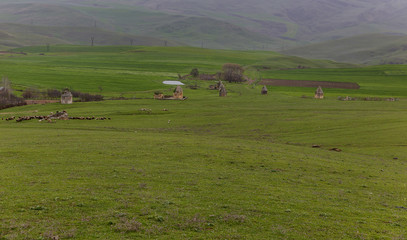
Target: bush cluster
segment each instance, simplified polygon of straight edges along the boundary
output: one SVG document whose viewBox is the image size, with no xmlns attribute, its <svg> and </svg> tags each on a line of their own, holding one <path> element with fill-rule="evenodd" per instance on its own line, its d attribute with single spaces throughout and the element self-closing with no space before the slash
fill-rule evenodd
<svg viewBox="0 0 407 240">
<path fill-rule="evenodd" d="M 41 91 L 37 89 L 33 88 L 28 88 L 23 91 L 22 95 L 24 99 L 57 99 L 61 97 L 62 93 L 61 91 L 54 89 L 48 89 L 45 91 Z M 72 94 L 74 98 L 79 98 L 79 101 L 83 102 L 98 101 L 102 101 L 104 96 L 100 95 L 95 95 L 87 93 L 83 93 L 79 91 L 71 91 Z"/>
<path fill-rule="evenodd" d="M 45 91 L 41 91 L 38 89 L 32 88 L 28 88 L 23 91 L 22 96 L 25 99 L 53 99 L 60 98 L 61 96 L 61 91 L 54 89 L 48 89 Z"/>
<path fill-rule="evenodd" d="M 105 98 L 101 95 L 97 94 L 95 95 L 87 93 L 83 93 L 79 91 L 72 90 L 71 92 L 74 98 L 79 98 L 79 101 L 82 102 L 99 101 L 101 101 Z"/>
<path fill-rule="evenodd" d="M 78 96 L 81 102 L 99 101 L 102 101 L 104 97 L 103 96 L 98 94 L 94 95 L 87 93 L 80 93 L 80 91 Z M 75 96 L 74 94 L 73 96 Z"/>
</svg>

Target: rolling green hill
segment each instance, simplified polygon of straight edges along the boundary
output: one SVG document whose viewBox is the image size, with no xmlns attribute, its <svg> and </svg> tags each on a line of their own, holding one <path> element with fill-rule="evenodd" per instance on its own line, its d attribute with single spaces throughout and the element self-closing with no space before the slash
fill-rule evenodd
<svg viewBox="0 0 407 240">
<path fill-rule="evenodd" d="M 198 67 L 201 72 L 213 74 L 220 71 L 223 64 L 231 62 L 243 65 L 246 69 L 246 74 L 253 79 L 259 78 L 258 71 L 265 70 L 264 75 L 269 71 L 283 69 L 295 69 L 300 65 L 312 68 L 332 68 L 355 67 L 350 64 L 343 64 L 330 61 L 309 60 L 297 57 L 286 56 L 275 52 L 247 51 L 217 50 L 187 47 L 162 47 L 122 46 L 98 46 L 92 47 L 64 45 L 51 45 L 48 53 L 46 46 L 16 48 L 12 51 L 17 53 L 24 52 L 28 55 L 12 55 L 8 54 L 0 55 L 0 75 L 6 75 L 16 84 L 22 87 L 34 86 L 43 89 L 50 87 L 60 89 L 68 86 L 85 92 L 99 92 L 99 86 L 104 89 L 104 94 L 113 95 L 120 93 L 132 94 L 136 91 L 145 91 L 163 88 L 162 81 L 170 79 L 178 79 L 178 73 L 182 75 L 187 74 L 194 68 Z M 107 73 L 110 78 L 105 78 Z"/>
<path fill-rule="evenodd" d="M 290 50 L 282 51 L 286 54 L 299 56 L 308 58 L 321 59 L 327 59 L 344 62 L 348 62 L 362 64 L 403 64 L 407 62 L 407 36 L 402 35 L 370 34 L 324 42 L 291 49 Z"/>
</svg>

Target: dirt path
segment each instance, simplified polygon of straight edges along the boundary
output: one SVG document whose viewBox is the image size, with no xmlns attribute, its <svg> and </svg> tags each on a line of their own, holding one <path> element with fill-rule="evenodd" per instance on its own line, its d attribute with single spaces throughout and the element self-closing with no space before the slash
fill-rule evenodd
<svg viewBox="0 0 407 240">
<path fill-rule="evenodd" d="M 265 79 L 260 82 L 260 84 L 264 85 L 279 86 L 302 87 L 316 87 L 320 86 L 323 88 L 332 88 L 351 89 L 359 89 L 360 87 L 357 83 L 347 82 L 339 82 L 319 81 L 297 80 L 293 80 L 271 79 Z"/>
</svg>

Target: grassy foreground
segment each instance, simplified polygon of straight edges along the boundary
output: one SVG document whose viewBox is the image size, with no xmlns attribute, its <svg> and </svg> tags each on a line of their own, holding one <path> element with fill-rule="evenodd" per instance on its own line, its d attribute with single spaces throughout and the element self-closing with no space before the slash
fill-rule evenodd
<svg viewBox="0 0 407 240">
<path fill-rule="evenodd" d="M 321 101 L 300 97 L 306 90 L 289 92 L 289 88 L 275 88 L 266 96 L 260 96 L 260 86 L 226 84 L 230 94 L 225 98 L 219 98 L 216 92 L 205 89 L 211 83 L 199 82 L 201 88 L 196 90 L 185 89 L 186 101 L 160 101 L 148 99 L 91 103 L 78 103 L 68 106 L 56 104 L 24 106 L 0 111 L 0 117 L 32 115 L 42 115 L 64 109 L 72 116 L 106 116 L 112 119 L 104 121 L 87 121 L 73 120 L 50 123 L 34 121 L 0 121 L 0 239 L 406 239 L 407 178 L 405 174 L 407 154 L 404 130 L 407 126 L 406 98 L 396 102 L 344 102 L 336 100 L 335 94 L 351 94 L 344 89 Z M 371 87 L 373 93 L 388 84 L 380 81 L 381 75 L 375 74 L 377 88 Z M 27 68 L 34 72 L 41 70 L 31 59 Z M 262 74 L 287 74 L 291 71 L 270 70 Z M 372 69 L 354 70 L 353 75 L 371 73 Z M 153 80 L 150 89 L 163 87 Z M 18 66 L 24 59 L 11 58 Z M 341 72 L 338 70 L 320 70 L 321 75 L 328 71 Z M 332 148 L 340 148 L 342 152 L 328 151 Z M 322 146 L 318 149 L 310 147 L 315 143 Z M 24 82 L 16 73 L 14 80 Z M 399 96 L 406 96 L 401 86 Z M 140 80 L 147 88 L 150 82 Z M 115 74 L 105 75 L 114 79 Z M 118 87 L 111 81 L 111 88 Z M 308 69 L 310 73 L 318 70 Z"/>
</svg>

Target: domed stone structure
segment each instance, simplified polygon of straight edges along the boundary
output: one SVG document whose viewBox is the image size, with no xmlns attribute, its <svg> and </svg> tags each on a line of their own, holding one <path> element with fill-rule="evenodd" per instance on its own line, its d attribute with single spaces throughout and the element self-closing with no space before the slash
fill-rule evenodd
<svg viewBox="0 0 407 240">
<path fill-rule="evenodd" d="M 72 104 L 73 102 L 73 96 L 71 92 L 67 89 L 65 89 L 61 96 L 61 104 Z"/>
</svg>

